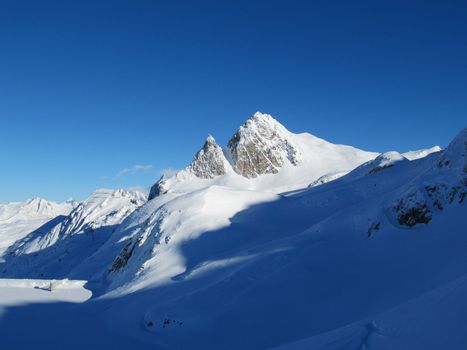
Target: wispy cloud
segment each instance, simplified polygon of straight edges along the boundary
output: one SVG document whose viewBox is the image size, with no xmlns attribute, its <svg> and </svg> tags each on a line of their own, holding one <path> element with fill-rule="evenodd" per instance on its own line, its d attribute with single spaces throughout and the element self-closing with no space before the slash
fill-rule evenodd
<svg viewBox="0 0 467 350">
<path fill-rule="evenodd" d="M 151 165 L 133 165 L 132 167 L 121 169 L 114 177 L 114 178 L 118 178 L 128 174 L 133 175 L 138 173 L 142 173 L 147 172 L 153 169 L 153 166 Z"/>
<path fill-rule="evenodd" d="M 110 179 L 115 180 L 123 177 L 127 175 L 133 175 L 141 173 L 146 173 L 154 169 L 152 165 L 143 165 L 137 164 L 130 167 L 127 167 L 120 170 L 114 175 L 112 176 L 100 176 L 99 178 L 102 180 L 108 180 Z"/>
<path fill-rule="evenodd" d="M 171 168 L 166 168 L 159 170 L 159 175 L 162 176 L 169 177 L 174 176 L 177 172 L 181 171 L 179 169 Z"/>
</svg>

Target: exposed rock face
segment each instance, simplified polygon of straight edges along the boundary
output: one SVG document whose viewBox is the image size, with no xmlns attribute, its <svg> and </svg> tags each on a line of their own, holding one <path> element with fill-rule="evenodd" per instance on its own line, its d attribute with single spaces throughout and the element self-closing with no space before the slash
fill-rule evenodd
<svg viewBox="0 0 467 350">
<path fill-rule="evenodd" d="M 151 187 L 150 192 L 148 198 L 148 200 L 150 200 L 164 194 L 168 191 L 165 186 L 166 184 L 164 177 L 162 177 Z"/>
<path fill-rule="evenodd" d="M 179 172 L 175 176 L 174 178 L 186 176 L 186 174 L 193 174 L 197 177 L 203 179 L 212 179 L 218 176 L 226 174 L 226 168 L 228 162 L 223 153 L 222 148 L 218 145 L 213 137 L 209 134 L 202 148 L 196 154 L 190 166 Z M 170 182 L 173 180 L 173 176 L 171 177 L 162 176 L 151 188 L 148 198 L 150 200 L 159 196 L 167 193 L 170 186 Z"/>
<path fill-rule="evenodd" d="M 222 175 L 226 173 L 225 162 L 226 161 L 221 147 L 217 144 L 214 138 L 210 134 L 206 140 L 204 145 L 202 149 L 197 153 L 190 166 L 193 172 L 197 177 L 205 179 L 211 179 L 217 176 Z"/>
<path fill-rule="evenodd" d="M 228 143 L 227 148 L 233 164 L 233 169 L 239 174 L 248 178 L 253 178 L 263 174 L 276 174 L 283 165 L 285 161 L 289 161 L 291 164 L 296 165 L 300 163 L 301 155 L 296 146 L 292 143 L 288 137 L 289 132 L 279 123 L 269 115 L 256 112 L 252 118 L 246 121 Z"/>
<path fill-rule="evenodd" d="M 445 207 L 454 204 L 464 204 L 467 197 L 467 127 L 451 142 L 446 150 L 442 152 L 435 163 L 420 180 L 418 186 L 412 189 L 403 197 L 398 199 L 394 206 L 394 210 L 399 224 L 411 227 L 420 224 L 427 224 L 432 218 L 434 213 L 443 211 Z"/>
</svg>

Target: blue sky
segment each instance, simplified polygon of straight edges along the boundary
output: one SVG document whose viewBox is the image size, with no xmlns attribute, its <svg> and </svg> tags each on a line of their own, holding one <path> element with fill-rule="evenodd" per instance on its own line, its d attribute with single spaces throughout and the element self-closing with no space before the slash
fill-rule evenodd
<svg viewBox="0 0 467 350">
<path fill-rule="evenodd" d="M 0 203 L 37 196 L 58 200 L 74 197 L 81 200 L 98 187 L 150 186 L 163 170 L 186 166 L 208 133 L 212 133 L 223 146 L 239 125 L 257 110 L 270 113 L 294 132 L 307 131 L 335 143 L 343 143 L 374 151 L 418 149 L 438 144 L 444 147 L 467 122 L 467 1 L 127 1 L 44 1 L 1 1 L 0 9 Z"/>
</svg>

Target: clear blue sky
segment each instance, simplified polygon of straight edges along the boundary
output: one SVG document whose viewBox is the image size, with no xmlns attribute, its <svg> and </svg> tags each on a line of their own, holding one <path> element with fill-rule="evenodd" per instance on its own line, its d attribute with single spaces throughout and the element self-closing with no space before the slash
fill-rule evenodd
<svg viewBox="0 0 467 350">
<path fill-rule="evenodd" d="M 82 199 L 98 187 L 150 186 L 162 169 L 186 166 L 209 132 L 223 145 L 240 124 L 257 110 L 272 114 L 294 132 L 307 131 L 332 142 L 349 144 L 373 151 L 418 149 L 438 144 L 444 147 L 467 122 L 467 1 L 110 1 L 0 1 L 0 202 L 25 199 L 36 195 L 57 201 L 71 197 Z"/>
</svg>

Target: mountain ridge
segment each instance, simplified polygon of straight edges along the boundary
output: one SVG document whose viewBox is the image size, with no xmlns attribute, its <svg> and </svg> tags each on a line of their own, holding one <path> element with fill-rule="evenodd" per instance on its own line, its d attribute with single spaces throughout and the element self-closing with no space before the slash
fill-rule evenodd
<svg viewBox="0 0 467 350">
<path fill-rule="evenodd" d="M 148 200 L 169 192 L 182 193 L 193 188 L 202 188 L 215 184 L 233 187 L 240 189 L 251 189 L 268 190 L 276 193 L 306 187 L 309 183 L 330 172 L 338 172 L 349 171 L 358 165 L 376 157 L 379 153 L 363 151 L 349 146 L 332 144 L 308 133 L 296 134 L 292 133 L 270 115 L 256 112 L 233 135 L 227 143 L 226 149 L 222 149 L 215 141 L 211 145 L 216 151 L 210 162 L 205 159 L 200 165 L 198 157 L 209 143 L 205 142 L 204 146 L 196 155 L 191 165 L 172 176 L 163 176 L 152 186 Z M 197 172 L 193 172 L 193 162 L 209 176 L 196 176 Z"/>
</svg>

